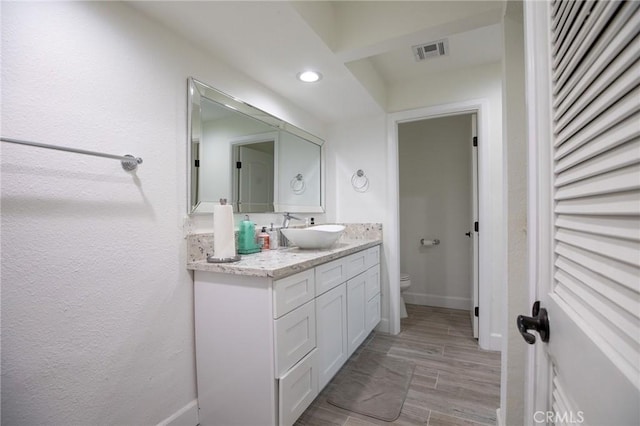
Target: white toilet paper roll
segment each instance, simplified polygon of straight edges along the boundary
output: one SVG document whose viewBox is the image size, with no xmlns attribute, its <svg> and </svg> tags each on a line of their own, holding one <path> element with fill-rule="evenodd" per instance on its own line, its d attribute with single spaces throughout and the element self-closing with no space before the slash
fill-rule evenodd
<svg viewBox="0 0 640 426">
<path fill-rule="evenodd" d="M 233 213 L 232 205 L 214 205 L 213 212 L 214 215 L 213 220 L 214 235 L 213 242 L 213 256 L 216 258 L 228 258 L 236 256 L 235 237 Z"/>
</svg>

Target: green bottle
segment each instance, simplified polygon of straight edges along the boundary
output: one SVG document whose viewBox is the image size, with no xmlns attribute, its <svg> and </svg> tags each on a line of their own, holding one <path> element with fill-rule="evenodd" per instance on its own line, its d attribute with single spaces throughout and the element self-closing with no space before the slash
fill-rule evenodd
<svg viewBox="0 0 640 426">
<path fill-rule="evenodd" d="M 255 224 L 249 220 L 249 216 L 245 214 L 245 219 L 240 222 L 239 230 L 238 245 L 238 254 L 250 254 L 260 252 L 261 250 L 259 246 L 256 242 L 255 229 Z"/>
</svg>

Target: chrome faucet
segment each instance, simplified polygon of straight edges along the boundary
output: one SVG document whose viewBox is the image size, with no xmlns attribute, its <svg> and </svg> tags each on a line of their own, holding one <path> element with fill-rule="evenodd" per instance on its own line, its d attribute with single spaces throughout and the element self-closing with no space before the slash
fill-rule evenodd
<svg viewBox="0 0 640 426">
<path fill-rule="evenodd" d="M 288 228 L 290 220 L 292 219 L 297 220 L 303 220 L 299 218 L 291 215 L 290 213 L 286 212 L 282 215 L 284 216 L 284 220 L 282 226 L 282 228 Z"/>
<path fill-rule="evenodd" d="M 289 242 L 283 232 L 282 234 L 282 229 L 284 229 L 288 228 L 290 220 L 292 219 L 299 220 L 303 220 L 299 218 L 294 216 L 293 217 L 290 213 L 286 212 L 282 215 L 284 216 L 284 220 L 281 228 L 279 232 L 280 240 L 280 246 L 283 247 L 287 247 L 289 246 Z"/>
</svg>

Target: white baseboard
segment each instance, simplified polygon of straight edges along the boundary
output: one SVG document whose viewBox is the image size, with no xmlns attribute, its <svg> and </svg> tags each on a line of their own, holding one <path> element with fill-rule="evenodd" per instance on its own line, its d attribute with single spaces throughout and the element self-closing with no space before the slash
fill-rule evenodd
<svg viewBox="0 0 640 426">
<path fill-rule="evenodd" d="M 502 417 L 501 413 L 501 409 L 499 408 L 496 409 L 497 421 L 497 426 L 504 426 L 504 420 Z"/>
<path fill-rule="evenodd" d="M 413 304 L 448 308 L 453 309 L 469 310 L 471 306 L 471 299 L 469 298 L 445 296 L 441 296 L 429 294 L 404 292 L 402 295 L 406 303 Z"/>
<path fill-rule="evenodd" d="M 502 351 L 502 335 L 499 333 L 492 333 L 491 332 L 490 337 L 489 346 L 490 344 L 489 350 L 498 351 Z"/>
<path fill-rule="evenodd" d="M 389 319 L 385 318 L 382 318 L 379 323 L 375 328 L 375 332 L 376 331 L 389 334 L 388 333 L 390 332 Z"/>
<path fill-rule="evenodd" d="M 197 399 L 195 399 L 164 420 L 160 422 L 157 426 L 195 426 L 199 424 L 198 408 Z"/>
</svg>

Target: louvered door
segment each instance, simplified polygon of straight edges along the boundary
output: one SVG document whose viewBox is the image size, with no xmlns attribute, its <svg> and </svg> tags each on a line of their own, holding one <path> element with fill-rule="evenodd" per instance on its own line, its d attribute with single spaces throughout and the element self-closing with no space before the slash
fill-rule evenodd
<svg viewBox="0 0 640 426">
<path fill-rule="evenodd" d="M 538 171 L 548 175 L 538 179 L 537 193 L 550 199 L 538 201 L 538 245 L 531 264 L 538 268 L 536 279 L 543 290 L 539 297 L 549 313 L 550 337 L 548 344 L 538 343 L 546 354 L 538 360 L 550 363 L 545 422 L 560 424 L 621 425 L 640 425 L 640 60 L 640 2 L 594 1 L 553 1 L 526 8 L 529 13 L 538 7 L 538 17 L 545 17 L 546 33 L 535 36 L 548 42 L 548 56 L 538 58 L 548 63 L 547 76 L 536 77 L 540 91 L 540 81 L 548 80 L 548 105 L 536 105 L 538 125 L 537 140 L 529 142 L 538 145 Z M 548 120 L 546 135 L 539 123 Z"/>
</svg>

